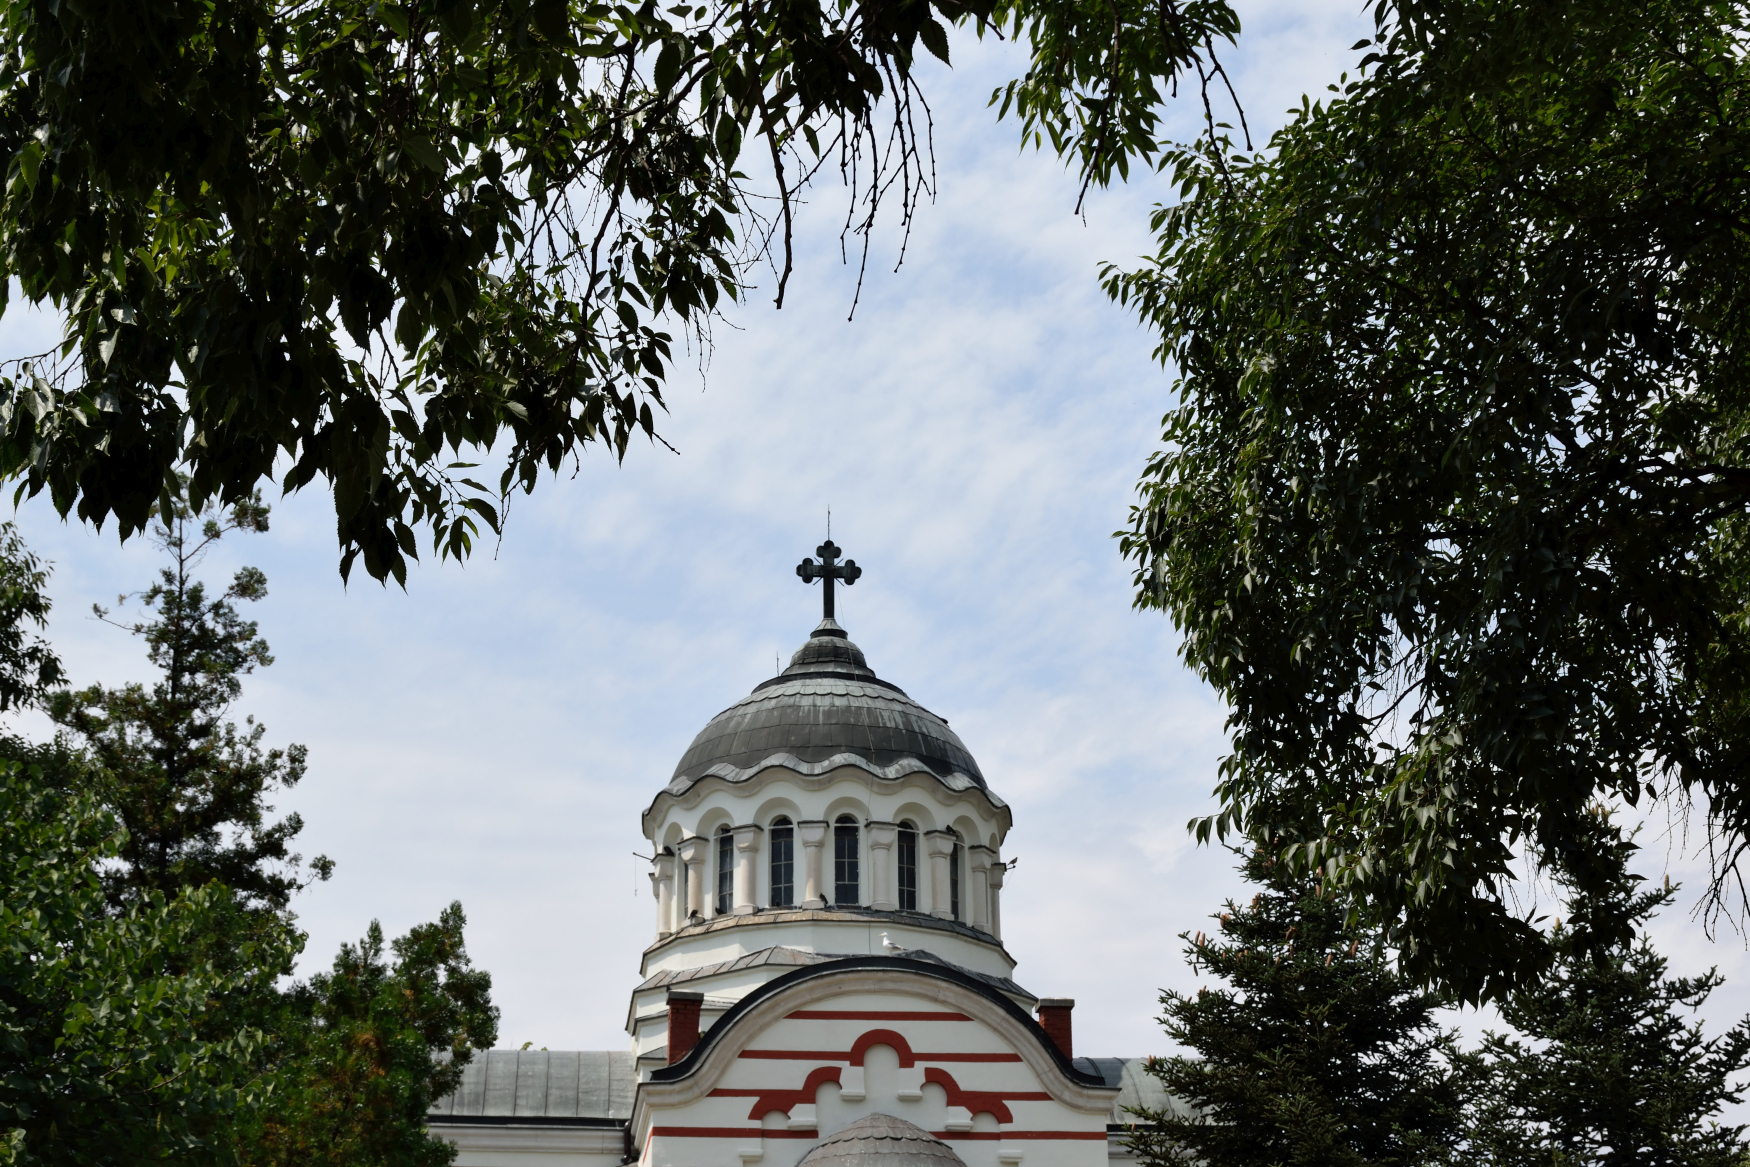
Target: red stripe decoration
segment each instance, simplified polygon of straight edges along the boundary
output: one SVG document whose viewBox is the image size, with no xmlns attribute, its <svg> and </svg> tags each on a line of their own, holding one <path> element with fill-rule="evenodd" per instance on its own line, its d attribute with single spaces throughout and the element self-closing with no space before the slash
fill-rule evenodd
<svg viewBox="0 0 1750 1167">
<path fill-rule="evenodd" d="M 654 1126 L 649 1133 L 654 1137 L 730 1138 L 743 1139 L 755 1137 L 778 1139 L 789 1138 L 818 1139 L 818 1132 L 756 1127 L 710 1127 Z M 937 1131 L 930 1134 L 942 1140 L 983 1141 L 1023 1140 L 1107 1140 L 1105 1131 L 1007 1131 L 989 1132 Z"/>
<path fill-rule="evenodd" d="M 987 1132 L 938 1131 L 930 1133 L 938 1139 L 947 1140 L 1003 1141 L 1012 1139 L 1025 1140 L 1107 1140 L 1107 1134 L 1103 1131 L 1009 1131 Z"/>
<path fill-rule="evenodd" d="M 938 1011 L 934 1012 L 800 1010 L 787 1015 L 787 1019 L 814 1020 L 922 1021 L 944 1021 L 963 1022 L 973 1020 L 963 1013 Z"/>
<path fill-rule="evenodd" d="M 818 1131 L 793 1131 L 785 1129 L 768 1129 L 761 1127 L 706 1127 L 656 1126 L 651 1128 L 650 1135 L 655 1137 L 730 1138 L 736 1139 L 759 1138 L 790 1139 L 818 1139 Z"/>
<path fill-rule="evenodd" d="M 773 1060 L 800 1060 L 850 1062 L 852 1053 L 840 1051 L 781 1050 L 744 1050 L 738 1056 L 742 1058 Z M 912 1055 L 914 1062 L 953 1062 L 1010 1063 L 1023 1061 L 1019 1055 L 1011 1053 L 983 1053 L 919 1052 Z"/>
</svg>

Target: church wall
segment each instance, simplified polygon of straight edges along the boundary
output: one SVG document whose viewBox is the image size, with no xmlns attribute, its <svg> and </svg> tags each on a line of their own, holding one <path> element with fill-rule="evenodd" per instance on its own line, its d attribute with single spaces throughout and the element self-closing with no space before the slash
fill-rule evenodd
<svg viewBox="0 0 1750 1167">
<path fill-rule="evenodd" d="M 722 1167 L 726 1164 L 793 1167 L 815 1143 L 872 1112 L 908 1120 L 949 1143 L 969 1167 L 1095 1167 L 1108 1159 L 1106 1123 L 1117 1091 L 1087 1088 L 1064 1077 L 1037 1039 L 980 993 L 898 973 L 854 973 L 842 980 L 869 986 L 863 991 L 836 992 L 806 980 L 777 994 L 731 1024 L 689 1082 L 643 1084 L 633 1131 L 644 1167 Z"/>
</svg>

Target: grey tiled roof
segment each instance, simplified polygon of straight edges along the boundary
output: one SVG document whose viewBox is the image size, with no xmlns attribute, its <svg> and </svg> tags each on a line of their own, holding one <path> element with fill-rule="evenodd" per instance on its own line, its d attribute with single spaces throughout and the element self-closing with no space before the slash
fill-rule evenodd
<svg viewBox="0 0 1750 1167">
<path fill-rule="evenodd" d="M 927 770 L 955 790 L 986 786 L 976 761 L 945 720 L 927 710 L 869 669 L 860 650 L 830 618 L 819 626 L 809 641 L 794 654 L 790 667 L 708 722 L 683 756 L 667 789 L 678 796 L 704 776 L 716 776 L 735 783 L 770 765 L 780 765 L 812 774 L 843 764 L 858 764 L 880 778 Z"/>
<path fill-rule="evenodd" d="M 623 1051 L 491 1050 L 477 1054 L 463 1070 L 463 1081 L 456 1092 L 437 1101 L 430 1112 L 433 1121 L 526 1118 L 539 1120 L 624 1121 L 630 1118 L 636 1079 L 632 1053 Z"/>
</svg>

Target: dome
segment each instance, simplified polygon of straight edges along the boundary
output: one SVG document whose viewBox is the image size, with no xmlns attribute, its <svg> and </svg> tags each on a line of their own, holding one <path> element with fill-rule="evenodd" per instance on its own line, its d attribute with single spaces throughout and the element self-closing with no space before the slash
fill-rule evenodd
<svg viewBox="0 0 1750 1167">
<path fill-rule="evenodd" d="M 802 1158 L 797 1167 L 964 1167 L 963 1161 L 950 1147 L 913 1123 L 878 1112 L 859 1120 L 821 1142 Z"/>
<path fill-rule="evenodd" d="M 678 764 L 668 789 L 677 795 L 708 774 L 739 782 L 767 765 L 782 765 L 813 775 L 845 763 L 860 765 L 880 777 L 894 778 L 925 769 L 953 789 L 986 788 L 976 761 L 946 721 L 916 703 L 895 685 L 878 677 L 843 629 L 831 618 L 824 619 L 781 674 L 760 684 L 746 697 L 714 717 L 697 736 Z"/>
</svg>

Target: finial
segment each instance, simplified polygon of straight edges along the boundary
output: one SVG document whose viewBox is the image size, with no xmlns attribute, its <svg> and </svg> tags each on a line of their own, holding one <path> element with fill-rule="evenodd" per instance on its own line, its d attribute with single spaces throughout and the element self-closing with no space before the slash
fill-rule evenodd
<svg viewBox="0 0 1750 1167">
<path fill-rule="evenodd" d="M 840 563 L 835 562 L 843 550 L 832 543 L 830 537 L 815 552 L 822 558 L 818 564 L 811 558 L 806 558 L 796 567 L 796 573 L 806 584 L 818 579 L 823 580 L 823 619 L 833 619 L 835 615 L 834 602 L 834 582 L 841 579 L 848 587 L 860 577 L 862 570 L 853 560 L 847 559 Z"/>
</svg>

